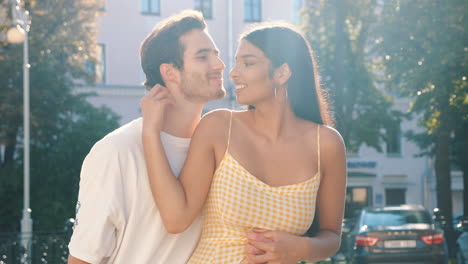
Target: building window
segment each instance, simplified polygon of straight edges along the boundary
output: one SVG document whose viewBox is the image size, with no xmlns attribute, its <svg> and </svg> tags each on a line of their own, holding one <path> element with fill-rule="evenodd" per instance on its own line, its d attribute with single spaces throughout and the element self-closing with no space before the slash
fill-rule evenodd
<svg viewBox="0 0 468 264">
<path fill-rule="evenodd" d="M 372 205 L 372 187 L 347 187 L 345 207 L 345 218 L 351 218 L 355 217 L 358 212 L 364 207 Z"/>
<path fill-rule="evenodd" d="M 396 205 L 405 204 L 406 202 L 406 189 L 404 188 L 387 188 L 389 189 L 385 189 L 385 195 L 386 205 Z"/>
<path fill-rule="evenodd" d="M 141 0 L 141 13 L 145 14 L 158 15 L 160 14 L 160 1 L 158 0 Z"/>
<path fill-rule="evenodd" d="M 211 19 L 212 17 L 212 0 L 195 0 L 195 9 L 200 11 L 202 12 L 205 19 Z"/>
<path fill-rule="evenodd" d="M 96 49 L 96 60 L 95 62 L 89 61 L 87 61 L 85 66 L 87 72 L 93 74 L 94 76 L 94 83 L 99 84 L 103 84 L 106 82 L 105 77 L 105 70 L 106 72 L 105 65 L 105 45 L 103 44 L 98 44 L 97 48 Z"/>
<path fill-rule="evenodd" d="M 400 125 L 399 123 L 392 126 L 387 129 L 387 135 L 386 146 L 387 154 L 398 155 L 402 154 L 401 153 L 401 132 Z"/>
<path fill-rule="evenodd" d="M 106 0 L 99 0 L 97 1 L 99 9 L 101 10 L 105 10 L 106 6 Z"/>
<path fill-rule="evenodd" d="M 261 0 L 244 0 L 244 20 L 248 22 L 256 22 L 261 21 Z"/>
</svg>

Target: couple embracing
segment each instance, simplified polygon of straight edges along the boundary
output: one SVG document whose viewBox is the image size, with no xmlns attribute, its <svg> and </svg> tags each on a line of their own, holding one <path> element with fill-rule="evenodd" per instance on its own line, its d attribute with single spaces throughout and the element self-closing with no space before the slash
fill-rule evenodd
<svg viewBox="0 0 468 264">
<path fill-rule="evenodd" d="M 94 145 L 83 163 L 78 201 L 77 221 L 69 247 L 70 252 L 69 263 L 169 263 L 296 263 L 301 260 L 318 261 L 333 255 L 339 247 L 345 195 L 346 175 L 345 148 L 340 134 L 332 128 L 327 103 L 323 97 L 313 53 L 303 34 L 290 25 L 282 22 L 260 23 L 252 26 L 241 35 L 236 57 L 236 62 L 229 75 L 235 85 L 237 103 L 248 106 L 246 111 L 214 110 L 201 118 L 204 103 L 224 97 L 223 77 L 224 65 L 219 56 L 219 52 L 209 33 L 201 13 L 194 11 L 185 11 L 161 21 L 146 38 L 141 45 L 141 63 L 146 76 L 145 85 L 149 91 L 141 100 L 142 117 L 135 120 L 110 133 Z M 312 237 L 303 237 L 315 218 L 318 217 L 318 232 Z"/>
</svg>

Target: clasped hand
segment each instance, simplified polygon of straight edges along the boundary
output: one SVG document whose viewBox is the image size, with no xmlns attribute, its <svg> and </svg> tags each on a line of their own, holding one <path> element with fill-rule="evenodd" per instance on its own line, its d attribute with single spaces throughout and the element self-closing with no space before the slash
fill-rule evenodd
<svg viewBox="0 0 468 264">
<path fill-rule="evenodd" d="M 279 231 L 273 231 L 257 228 L 250 230 L 247 234 L 248 243 L 246 247 L 247 257 L 248 264 L 257 264 L 261 263 L 276 264 L 296 264 L 302 260 L 299 255 L 298 248 L 298 237 L 288 233 Z"/>
</svg>

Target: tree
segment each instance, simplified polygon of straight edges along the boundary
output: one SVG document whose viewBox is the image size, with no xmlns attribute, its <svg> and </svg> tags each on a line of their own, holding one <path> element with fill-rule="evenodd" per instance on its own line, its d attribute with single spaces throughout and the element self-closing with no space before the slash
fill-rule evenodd
<svg viewBox="0 0 468 264">
<path fill-rule="evenodd" d="M 464 217 L 468 218 L 468 153 L 468 83 L 465 76 L 460 79 L 454 81 L 455 89 L 455 97 L 452 95 L 451 105 L 455 108 L 456 112 L 455 120 L 457 120 L 454 131 L 454 135 L 452 143 L 453 149 L 453 162 L 457 168 L 461 170 L 463 174 L 463 203 L 463 213 Z M 464 25 L 466 25 L 465 21 Z"/>
<path fill-rule="evenodd" d="M 452 157 L 456 159 L 465 159 L 461 164 L 466 163 L 466 158 L 459 150 L 454 152 L 452 142 L 466 142 L 468 135 L 466 129 L 468 100 L 466 99 L 468 93 L 466 81 L 467 42 L 465 28 L 467 24 L 466 18 L 467 6 L 464 0 L 431 1 L 413 0 L 411 1 L 386 1 L 382 3 L 382 18 L 376 31 L 380 36 L 380 43 L 375 46 L 375 50 L 387 58 L 384 62 L 387 80 L 401 95 L 410 97 L 414 100 L 410 111 L 422 116 L 419 123 L 426 130 L 422 134 L 413 136 L 425 150 L 427 154 L 434 157 L 437 186 L 437 200 L 438 206 L 448 223 L 452 223 L 451 177 L 450 176 Z M 451 235 L 453 226 L 447 225 L 449 243 L 453 242 Z"/>
<path fill-rule="evenodd" d="M 81 84 L 92 83 L 94 76 L 93 70 L 86 66 L 96 61 L 94 51 L 96 46 L 96 20 L 98 7 L 95 1 L 85 0 L 58 0 L 42 1 L 30 0 L 25 2 L 25 9 L 30 10 L 32 23 L 29 37 L 30 49 L 31 143 L 31 200 L 32 214 L 37 230 L 62 228 L 65 219 L 74 216 L 74 203 L 76 198 L 81 162 L 93 143 L 118 125 L 118 117 L 107 108 L 95 108 L 85 100 L 88 95 L 74 95 L 71 89 Z M 22 45 L 11 45 L 3 41 L 0 45 L 0 114 L 2 118 L 0 125 L 0 143 L 5 149 L 0 169 L 0 231 L 17 231 L 22 205 L 22 130 Z M 0 21 L 0 34 L 4 34 L 11 25 L 11 19 L 7 13 L 6 19 Z M 0 10 L 10 10 L 10 1 L 1 1 Z"/>
<path fill-rule="evenodd" d="M 467 160 L 468 154 L 468 118 L 468 114 L 465 114 L 461 122 L 457 123 L 455 128 L 454 137 L 452 142 L 453 150 L 453 163 L 460 169 L 463 174 L 463 213 L 464 217 L 468 217 L 468 164 Z"/>
<path fill-rule="evenodd" d="M 390 109 L 393 103 L 391 97 L 384 92 L 383 88 L 378 86 L 379 76 L 369 53 L 370 29 L 376 19 L 375 9 L 376 5 L 375 1 L 367 0 L 336 0 L 332 1 L 322 0 L 308 0 L 303 11 L 302 27 L 316 54 L 323 84 L 329 91 L 330 98 L 333 105 L 332 109 L 336 122 L 336 127 L 342 135 L 348 149 L 352 152 L 356 152 L 363 143 L 382 152 L 382 143 L 388 141 L 386 132 L 401 120 L 402 116 L 398 111 Z"/>
</svg>

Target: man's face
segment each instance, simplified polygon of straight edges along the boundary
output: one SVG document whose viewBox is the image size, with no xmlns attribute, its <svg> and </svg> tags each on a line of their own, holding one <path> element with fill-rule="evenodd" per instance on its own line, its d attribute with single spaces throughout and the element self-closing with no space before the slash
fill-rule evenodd
<svg viewBox="0 0 468 264">
<path fill-rule="evenodd" d="M 225 66 L 219 57 L 219 52 L 211 37 L 206 31 L 198 30 L 193 30 L 180 37 L 181 44 L 185 47 L 183 57 L 184 64 L 181 73 L 181 90 L 186 100 L 195 103 L 205 103 L 208 101 L 223 98 L 226 92 L 223 85 L 223 73 Z"/>
</svg>

